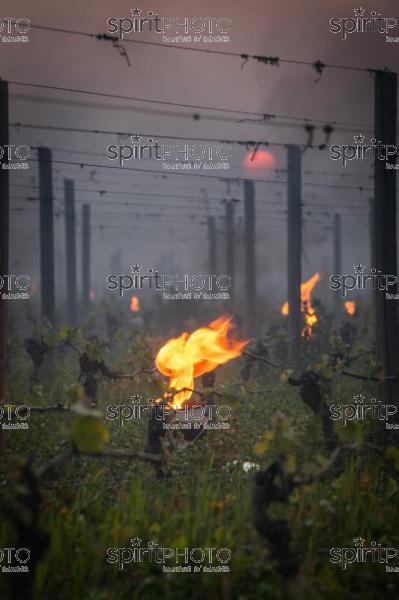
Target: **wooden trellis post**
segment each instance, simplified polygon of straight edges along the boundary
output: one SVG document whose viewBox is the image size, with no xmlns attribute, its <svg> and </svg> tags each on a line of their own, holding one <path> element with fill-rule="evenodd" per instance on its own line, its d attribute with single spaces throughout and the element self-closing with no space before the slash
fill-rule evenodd
<svg viewBox="0 0 399 600">
<path fill-rule="evenodd" d="M 249 180 L 244 180 L 244 200 L 245 222 L 245 276 L 246 274 L 245 284 L 246 334 L 252 337 L 256 332 L 256 308 L 257 310 L 256 297 L 255 254 L 255 197 L 254 182 Z"/>
<path fill-rule="evenodd" d="M 55 320 L 55 286 L 54 263 L 54 240 L 53 217 L 53 198 L 52 175 L 52 154 L 50 149 L 46 147 L 40 147 L 38 150 L 39 164 L 39 184 L 40 206 L 40 255 L 41 277 L 41 294 L 42 316 L 47 319 L 53 324 Z"/>
<path fill-rule="evenodd" d="M 226 223 L 226 265 L 227 275 L 231 277 L 230 298 L 230 305 L 232 309 L 234 305 L 234 291 L 235 283 L 234 279 L 235 275 L 235 251 L 234 228 L 234 205 L 232 201 L 226 201 L 226 213 L 225 217 Z"/>
<path fill-rule="evenodd" d="M 216 274 L 217 270 L 217 249 L 216 230 L 216 226 L 215 217 L 208 216 L 208 230 L 209 252 L 209 266 L 210 274 Z"/>
<path fill-rule="evenodd" d="M 301 152 L 299 147 L 292 145 L 288 146 L 287 163 L 287 172 L 288 176 L 287 181 L 288 204 L 287 227 L 288 246 L 287 253 L 288 295 L 289 311 L 288 320 L 289 350 L 289 359 L 293 364 L 294 367 L 298 365 L 300 360 L 301 326 L 301 297 L 300 293 L 301 279 L 302 228 L 301 182 Z"/>
<path fill-rule="evenodd" d="M 75 207 L 74 182 L 69 179 L 64 179 L 65 205 L 65 216 L 66 238 L 66 311 L 69 324 L 74 325 L 77 319 L 77 293 L 76 270 L 76 230 Z"/>
<path fill-rule="evenodd" d="M 341 241 L 341 215 L 338 213 L 334 215 L 333 234 L 334 265 L 334 274 L 341 274 L 342 270 Z M 342 302 L 340 294 L 335 294 L 334 299 L 334 311 L 335 319 L 338 321 L 341 316 Z"/>
<path fill-rule="evenodd" d="M 84 204 L 82 207 L 82 316 L 86 317 L 89 311 L 90 305 L 90 205 Z"/>
<path fill-rule="evenodd" d="M 374 235 L 374 252 L 375 262 L 374 267 L 384 275 L 397 275 L 396 209 L 396 170 L 386 168 L 387 163 L 397 162 L 398 155 L 386 160 L 375 158 L 375 186 L 373 219 Z M 376 289 L 375 294 L 375 315 L 377 350 L 377 358 L 383 365 L 385 377 L 398 376 L 399 356 L 398 331 L 398 308 L 397 301 L 386 299 L 386 291 Z M 396 146 L 397 108 L 397 77 L 395 73 L 378 71 L 375 74 L 375 127 L 374 138 L 384 146 Z M 399 386 L 397 381 L 387 380 L 381 385 L 384 402 L 390 404 L 394 403 L 399 404 L 397 393 Z M 397 284 L 389 286 L 388 293 L 397 294 Z"/>
<path fill-rule="evenodd" d="M 9 275 L 9 171 L 2 168 L 3 163 L 7 163 L 7 152 L 4 152 L 0 162 L 0 276 Z M 7 379 L 8 359 L 7 352 L 8 330 L 8 301 L 2 298 L 2 293 L 0 290 L 0 403 L 5 403 L 7 392 Z M 8 82 L 0 80 L 0 144 L 3 148 L 9 144 L 9 122 L 8 99 Z M 0 430 L 0 448 L 3 448 L 3 435 L 1 427 Z"/>
</svg>

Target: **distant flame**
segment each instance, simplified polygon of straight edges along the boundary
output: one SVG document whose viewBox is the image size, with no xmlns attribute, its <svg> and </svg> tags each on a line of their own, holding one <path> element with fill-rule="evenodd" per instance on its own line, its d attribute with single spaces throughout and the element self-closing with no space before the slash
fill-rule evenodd
<svg viewBox="0 0 399 600">
<path fill-rule="evenodd" d="M 161 373 L 169 378 L 169 388 L 176 390 L 180 390 L 184 388 L 194 389 L 194 379 L 215 369 L 219 366 L 239 356 L 248 341 L 237 341 L 228 339 L 228 334 L 232 327 L 232 317 L 225 314 L 205 327 L 195 330 L 191 335 L 184 331 L 179 337 L 168 340 L 158 353 L 155 360 L 156 366 Z M 192 391 L 186 391 L 178 392 L 169 403 L 173 408 L 181 408 L 192 395 Z"/>
<path fill-rule="evenodd" d="M 139 312 L 140 308 L 138 297 L 133 295 L 131 298 L 130 309 L 133 312 Z"/>
<path fill-rule="evenodd" d="M 354 301 L 346 301 L 344 305 L 345 307 L 346 312 L 350 315 L 354 315 L 356 311 L 356 302 Z"/>
<path fill-rule="evenodd" d="M 302 330 L 301 334 L 303 337 L 307 333 L 311 338 L 312 334 L 312 327 L 319 321 L 311 302 L 311 295 L 314 288 L 321 278 L 319 273 L 315 273 L 309 280 L 301 284 L 300 294 L 301 292 L 301 311 L 305 313 L 306 327 Z M 286 301 L 281 307 L 281 314 L 285 316 L 289 315 L 289 305 Z"/>
</svg>

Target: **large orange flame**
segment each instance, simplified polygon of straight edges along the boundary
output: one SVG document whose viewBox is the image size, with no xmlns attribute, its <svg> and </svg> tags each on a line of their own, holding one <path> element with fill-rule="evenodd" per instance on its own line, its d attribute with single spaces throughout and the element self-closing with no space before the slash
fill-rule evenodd
<svg viewBox="0 0 399 600">
<path fill-rule="evenodd" d="M 346 301 L 344 305 L 345 307 L 346 312 L 350 315 L 354 315 L 356 311 L 356 302 L 354 301 Z"/>
<path fill-rule="evenodd" d="M 133 295 L 131 298 L 130 309 L 133 312 L 139 312 L 140 308 L 138 297 Z"/>
<path fill-rule="evenodd" d="M 194 389 L 194 378 L 198 377 L 215 369 L 219 366 L 239 356 L 248 341 L 237 341 L 228 339 L 228 334 L 232 327 L 232 317 L 224 315 L 205 327 L 196 330 L 191 334 L 184 332 L 177 338 L 170 339 L 161 348 L 156 357 L 156 366 L 161 373 L 169 378 L 169 388 L 176 390 L 181 390 L 185 388 Z M 185 402 L 190 399 L 193 391 L 185 390 L 174 395 L 169 404 L 175 409 L 181 408 Z"/>
<path fill-rule="evenodd" d="M 309 280 L 301 284 L 301 311 L 305 313 L 306 327 L 302 330 L 301 335 L 304 336 L 308 334 L 310 338 L 312 335 L 312 327 L 319 321 L 311 302 L 311 295 L 314 288 L 319 281 L 321 277 L 319 273 L 315 273 Z M 289 305 L 286 301 L 281 307 L 281 314 L 285 316 L 289 315 Z"/>
</svg>

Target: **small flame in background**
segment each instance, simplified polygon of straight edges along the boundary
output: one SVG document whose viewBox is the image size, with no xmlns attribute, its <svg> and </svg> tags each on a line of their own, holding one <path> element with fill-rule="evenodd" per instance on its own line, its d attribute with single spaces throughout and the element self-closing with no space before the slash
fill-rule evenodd
<svg viewBox="0 0 399 600">
<path fill-rule="evenodd" d="M 155 361 L 157 369 L 164 375 L 169 377 L 169 388 L 176 390 L 180 390 L 184 388 L 194 389 L 194 379 L 217 368 L 218 366 L 226 363 L 240 355 L 248 341 L 228 340 L 228 334 L 233 329 L 232 318 L 228 315 L 224 315 L 204 327 L 196 330 L 190 334 L 183 332 L 179 337 L 170 339 L 162 346 L 157 355 Z M 192 397 L 192 391 L 187 390 L 177 393 L 168 404 L 175 409 L 179 409 Z"/>
<path fill-rule="evenodd" d="M 310 338 L 312 335 L 312 327 L 319 321 L 311 302 L 311 295 L 314 288 L 319 281 L 321 277 L 319 273 L 315 273 L 309 280 L 301 284 L 301 311 L 305 313 L 306 327 L 302 330 L 301 335 L 305 337 L 306 333 Z M 289 305 L 286 301 L 281 307 L 281 314 L 285 316 L 289 315 Z"/>
<path fill-rule="evenodd" d="M 139 312 L 140 308 L 138 297 L 133 295 L 131 298 L 130 306 L 130 310 L 133 312 Z"/>
<path fill-rule="evenodd" d="M 356 302 L 354 301 L 346 301 L 344 305 L 345 307 L 346 312 L 351 316 L 355 314 L 356 310 Z"/>
</svg>

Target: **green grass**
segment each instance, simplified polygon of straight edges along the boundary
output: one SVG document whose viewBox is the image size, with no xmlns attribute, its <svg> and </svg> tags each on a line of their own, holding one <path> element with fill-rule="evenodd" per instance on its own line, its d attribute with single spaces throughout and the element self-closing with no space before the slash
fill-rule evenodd
<svg viewBox="0 0 399 600">
<path fill-rule="evenodd" d="M 360 536 L 387 545 L 399 547 L 397 477 L 385 460 L 372 453 L 360 453 L 349 458 L 338 476 L 327 481 L 297 488 L 286 505 L 273 507 L 273 512 L 288 519 L 293 535 L 293 546 L 301 561 L 300 570 L 294 582 L 283 581 L 267 545 L 254 528 L 252 507 L 253 472 L 245 473 L 241 465 L 246 460 L 268 467 L 282 443 L 302 474 L 320 468 L 320 455 L 326 456 L 320 425 L 300 399 L 297 389 L 280 380 L 274 370 L 258 368 L 253 378 L 244 387 L 240 378 L 240 360 L 219 369 L 217 388 L 223 395 L 221 402 L 232 406 L 231 430 L 210 431 L 193 444 L 177 450 L 165 476 L 160 480 L 151 464 L 132 460 L 106 460 L 77 457 L 60 466 L 43 483 L 41 525 L 50 535 L 50 544 L 36 572 L 35 600 L 102 600 L 171 599 L 274 600 L 289 598 L 322 600 L 331 598 L 366 599 L 399 597 L 399 575 L 385 573 L 382 565 L 352 565 L 345 573 L 329 562 L 329 548 L 351 546 L 354 537 Z M 162 547 L 227 547 L 232 553 L 229 574 L 165 574 L 159 565 L 146 562 L 126 564 L 123 571 L 106 561 L 107 548 L 130 546 L 130 538 L 155 541 Z M 7 448 L 1 460 L 2 487 L 11 493 L 10 472 L 15 468 L 15 456 L 31 456 L 36 466 L 63 450 L 75 415 L 57 413 L 31 414 L 30 429 L 7 435 Z M 57 375 L 45 378 L 39 395 L 33 396 L 26 387 L 30 366 L 21 348 L 14 347 L 10 401 L 49 404 L 67 399 L 67 388 L 77 380 L 76 358 L 68 352 L 57 365 Z M 104 411 L 107 404 L 128 403 L 132 392 L 152 397 L 160 386 L 144 376 L 137 385 L 124 381 L 102 383 L 99 390 L 99 408 Z M 110 434 L 109 447 L 144 450 L 147 424 L 143 421 L 119 427 L 115 422 L 105 422 Z M 333 401 L 345 403 L 359 389 L 355 382 L 340 377 L 333 380 Z M 0 549 L 16 540 L 12 523 L 3 519 L 0 523 Z M 276 430 L 279 422 L 285 432 L 280 439 L 277 435 L 259 454 L 255 450 L 267 431 Z M 126 355 L 120 346 L 112 355 L 113 365 L 126 370 Z M 1 598 L 10 596 L 12 575 L 3 575 L 0 584 Z M 363 386 L 373 392 L 373 386 Z"/>
</svg>

